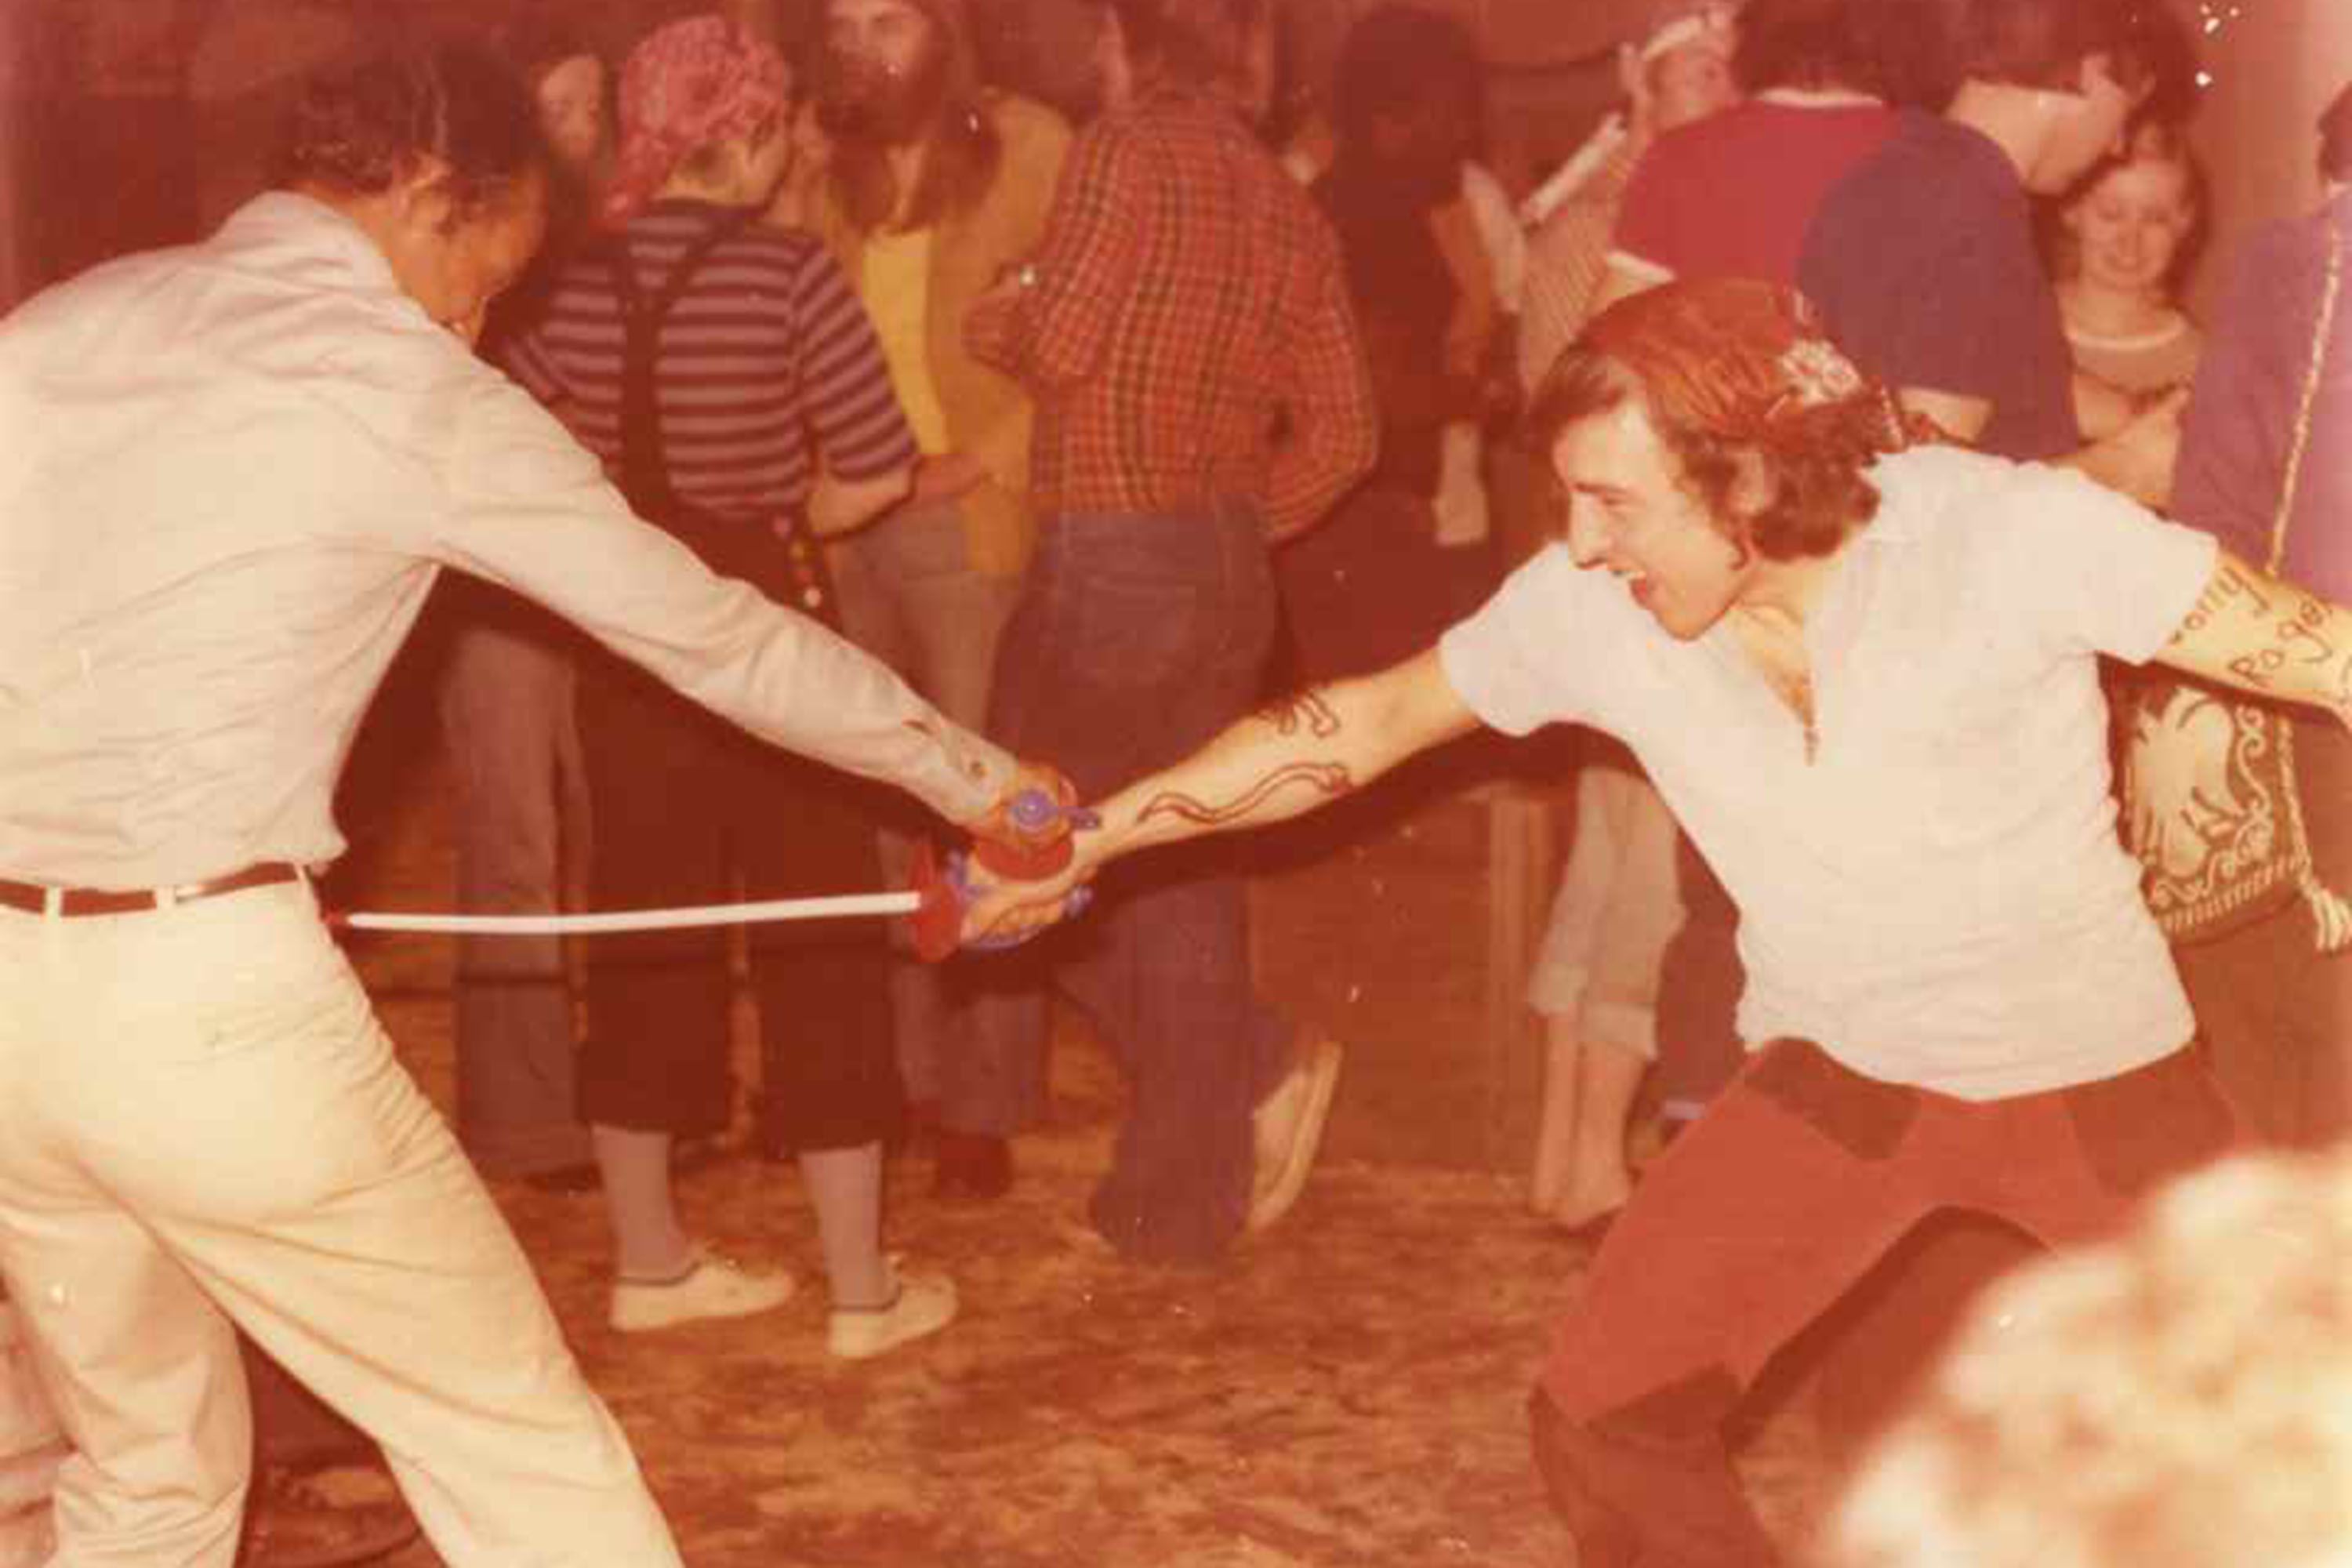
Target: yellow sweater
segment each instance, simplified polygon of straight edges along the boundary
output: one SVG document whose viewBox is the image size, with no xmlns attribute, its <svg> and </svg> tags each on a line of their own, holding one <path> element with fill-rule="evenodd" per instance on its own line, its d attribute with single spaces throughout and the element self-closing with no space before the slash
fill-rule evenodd
<svg viewBox="0 0 2352 1568">
<path fill-rule="evenodd" d="M 947 448 L 970 454 L 986 468 L 990 479 L 962 499 L 972 569 L 989 576 L 1015 576 L 1024 569 L 1034 539 L 1035 521 L 1027 502 L 1033 408 L 1020 384 L 974 359 L 963 346 L 963 323 L 972 303 L 992 286 L 1005 268 L 1031 258 L 1041 243 L 1071 132 L 1058 114 L 1015 94 L 994 94 L 984 106 L 1000 138 L 1002 153 L 994 181 L 978 205 L 943 219 L 929 234 L 922 331 L 928 383 L 944 421 Z M 866 282 L 865 237 L 854 230 L 835 202 L 829 199 L 819 219 L 820 231 L 851 279 Z M 895 312 L 868 300 L 868 313 L 879 323 Z"/>
</svg>

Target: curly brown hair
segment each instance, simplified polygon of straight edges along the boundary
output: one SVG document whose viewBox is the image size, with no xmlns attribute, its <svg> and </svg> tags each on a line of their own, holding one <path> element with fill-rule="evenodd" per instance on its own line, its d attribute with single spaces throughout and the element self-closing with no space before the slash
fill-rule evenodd
<svg viewBox="0 0 2352 1568">
<path fill-rule="evenodd" d="M 1852 399 L 1779 414 L 1770 440 L 1741 440 L 1715 432 L 1675 413 L 1631 367 L 1581 341 L 1562 354 L 1537 390 L 1523 420 L 1523 437 L 1546 459 L 1569 426 L 1631 405 L 1639 407 L 1681 469 L 1682 480 L 1722 532 L 1769 560 L 1786 561 L 1827 555 L 1875 515 L 1880 497 L 1864 471 L 1891 448 L 1884 410 Z M 1771 498 L 1759 508 L 1735 502 L 1744 468 L 1762 474 Z"/>
</svg>

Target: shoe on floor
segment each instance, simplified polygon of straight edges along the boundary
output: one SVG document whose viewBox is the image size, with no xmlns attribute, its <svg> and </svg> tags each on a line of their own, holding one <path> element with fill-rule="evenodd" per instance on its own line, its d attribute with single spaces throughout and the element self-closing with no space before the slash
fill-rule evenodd
<svg viewBox="0 0 2352 1568">
<path fill-rule="evenodd" d="M 871 1308 L 835 1308 L 828 1316 L 828 1349 L 834 1357 L 849 1360 L 867 1360 L 947 1327 L 958 1314 L 958 1295 L 952 1280 L 941 1275 L 899 1273 L 894 1259 L 891 1268 L 894 1283 L 893 1296 L 886 1305 Z"/>
<path fill-rule="evenodd" d="M 1304 1036 L 1292 1072 L 1259 1104 L 1253 1116 L 1255 1168 L 1246 1228 L 1260 1232 L 1279 1221 L 1295 1205 L 1316 1157 L 1330 1108 L 1342 1058 L 1339 1043 L 1318 1036 Z"/>
<path fill-rule="evenodd" d="M 699 1254 L 691 1267 L 676 1280 L 656 1283 L 622 1279 L 613 1287 L 609 1320 L 611 1327 L 621 1332 L 648 1331 L 698 1320 L 748 1316 L 779 1307 L 793 1295 L 794 1284 L 789 1274 L 747 1269 L 714 1257 Z"/>
<path fill-rule="evenodd" d="M 934 1194 L 943 1199 L 979 1202 L 993 1201 L 1005 1195 L 1013 1183 L 1013 1167 L 1009 1139 L 988 1134 L 964 1132 L 939 1125 L 933 1131 L 934 1166 Z"/>
<path fill-rule="evenodd" d="M 247 1503 L 243 1537 L 236 1561 L 237 1568 L 334 1568 L 375 1562 L 417 1538 L 419 1528 L 380 1458 L 370 1458 L 297 1468 L 266 1464 L 257 1470 Z"/>
</svg>

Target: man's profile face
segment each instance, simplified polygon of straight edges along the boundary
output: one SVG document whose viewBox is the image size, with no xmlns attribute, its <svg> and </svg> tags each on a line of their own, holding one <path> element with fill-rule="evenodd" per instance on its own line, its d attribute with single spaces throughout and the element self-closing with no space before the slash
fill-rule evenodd
<svg viewBox="0 0 2352 1568">
<path fill-rule="evenodd" d="M 886 132 L 910 132 L 933 107 L 940 81 L 944 42 L 930 16 L 911 0 L 827 0 L 825 39 L 835 65 L 840 109 L 857 123 L 868 123 Z"/>
<path fill-rule="evenodd" d="M 1672 636 L 1685 640 L 1699 637 L 1736 605 L 1754 564 L 1711 518 L 1704 503 L 1688 485 L 1680 462 L 1658 437 L 1639 402 L 1629 400 L 1613 408 L 1578 421 L 1564 429 L 1551 449 L 1551 463 L 1568 501 L 1564 542 L 1580 567 L 1606 570 L 1625 584 L 1631 595 Z"/>
<path fill-rule="evenodd" d="M 397 281 L 434 321 L 471 344 L 478 342 L 489 304 L 523 274 L 543 237 L 546 221 L 545 177 L 535 171 L 498 202 L 470 213 L 454 213 L 446 197 L 427 187 L 408 202 L 399 234 L 386 250 Z"/>
</svg>

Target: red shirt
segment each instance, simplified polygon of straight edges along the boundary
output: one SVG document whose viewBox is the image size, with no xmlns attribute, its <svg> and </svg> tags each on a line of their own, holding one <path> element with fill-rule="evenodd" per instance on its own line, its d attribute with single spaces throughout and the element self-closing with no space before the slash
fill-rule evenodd
<svg viewBox="0 0 2352 1568">
<path fill-rule="evenodd" d="M 1627 271 L 1662 282 L 1666 278 L 1746 277 L 1794 286 L 1808 226 L 1829 189 L 1889 140 L 1898 121 L 1895 111 L 1870 101 L 1805 102 L 1761 96 L 1661 135 L 1642 158 L 1628 186 L 1612 248 L 1612 260 Z"/>
<path fill-rule="evenodd" d="M 1163 91 L 1092 125 L 1075 141 L 1057 189 L 1033 286 L 1006 305 L 976 310 L 967 321 L 973 353 L 1024 381 L 1037 399 L 1032 489 L 1040 514 L 1171 514 L 1235 499 L 1255 505 L 1273 538 L 1307 529 L 1370 467 L 1377 445 L 1377 416 L 1335 237 L 1311 201 L 1225 104 L 1202 95 Z"/>
</svg>

